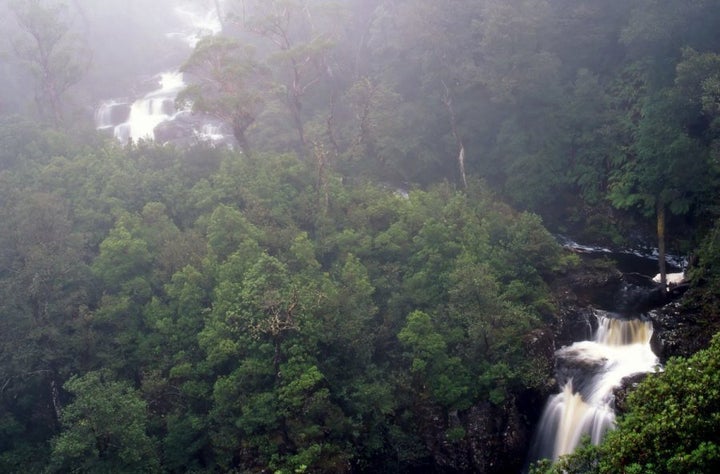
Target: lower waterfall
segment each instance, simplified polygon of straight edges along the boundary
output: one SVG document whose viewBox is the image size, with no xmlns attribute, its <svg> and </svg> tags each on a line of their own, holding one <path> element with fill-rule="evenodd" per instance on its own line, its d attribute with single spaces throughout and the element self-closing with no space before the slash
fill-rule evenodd
<svg viewBox="0 0 720 474">
<path fill-rule="evenodd" d="M 623 319 L 617 314 L 599 310 L 594 310 L 598 325 L 592 340 L 581 341 L 560 349 L 556 353 L 558 381 L 563 390 L 549 399 L 542 414 L 530 455 L 530 461 L 546 458 L 556 460 L 561 456 L 572 452 L 587 434 L 595 445 L 600 442 L 607 431 L 615 427 L 614 399 L 613 390 L 620 385 L 623 378 L 637 373 L 650 372 L 658 368 L 658 357 L 651 351 L 652 322 L 636 319 Z"/>
</svg>

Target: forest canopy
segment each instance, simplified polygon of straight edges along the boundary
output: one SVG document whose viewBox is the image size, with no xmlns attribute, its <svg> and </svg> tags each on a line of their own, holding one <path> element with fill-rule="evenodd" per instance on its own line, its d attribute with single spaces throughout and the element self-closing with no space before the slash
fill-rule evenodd
<svg viewBox="0 0 720 474">
<path fill-rule="evenodd" d="M 685 253 L 704 239 L 693 278 L 708 290 L 698 295 L 698 304 L 716 308 L 715 279 L 720 133 L 720 3 L 714 1 L 592 0 L 265 0 L 187 1 L 195 7 L 218 7 L 222 30 L 183 53 L 157 32 L 168 20 L 172 2 L 108 2 L 105 11 L 93 1 L 16 0 L 1 3 L 0 84 L 0 346 L 0 472 L 398 472 L 450 468 L 441 456 L 475 439 L 504 439 L 505 459 L 488 461 L 484 473 L 521 469 L 528 440 L 508 435 L 507 425 L 528 428 L 536 421 L 527 406 L 547 392 L 554 367 L 541 347 L 557 323 L 557 301 L 550 284 L 579 261 L 561 249 L 551 231 L 618 245 L 637 238 Z M 200 142 L 185 146 L 142 140 L 122 143 L 93 127 L 92 110 L 112 86 L 131 88 L 122 73 L 143 76 L 154 59 L 183 71 L 187 84 L 174 105 L 224 121 L 232 129 L 233 147 L 216 147 Z M 667 375 L 643 387 L 660 406 L 677 370 L 670 365 Z M 464 421 L 478 406 L 501 422 L 471 427 Z M 716 462 L 716 447 L 699 444 L 697 457 L 682 466 Z M 480 472 L 480 461 L 465 459 L 465 470 Z M 104 34 L 122 35 L 123 53 Z M 646 423 L 640 411 L 625 423 Z M 699 358 L 713 358 L 717 343 Z"/>
</svg>

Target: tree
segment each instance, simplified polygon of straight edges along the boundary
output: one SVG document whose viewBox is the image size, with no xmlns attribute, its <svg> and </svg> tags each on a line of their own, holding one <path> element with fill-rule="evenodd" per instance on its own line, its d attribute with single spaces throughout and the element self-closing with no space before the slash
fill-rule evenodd
<svg viewBox="0 0 720 474">
<path fill-rule="evenodd" d="M 664 89 L 645 99 L 641 118 L 637 128 L 637 137 L 632 149 L 632 156 L 611 174 L 609 199 L 617 208 L 637 208 L 647 216 L 654 215 L 656 220 L 659 254 L 658 258 L 662 289 L 666 289 L 666 235 L 667 211 L 677 216 L 689 213 L 693 206 L 708 190 L 704 187 L 713 182 L 708 179 L 713 173 L 709 166 L 708 151 L 697 138 L 688 134 L 686 126 L 688 111 L 673 90 Z"/>
<path fill-rule="evenodd" d="M 145 403 L 127 382 L 114 381 L 109 373 L 99 372 L 90 372 L 82 376 L 73 376 L 63 387 L 74 396 L 74 400 L 63 409 L 61 419 L 63 430 L 52 442 L 52 454 L 51 471 L 58 472 L 159 472 L 159 465 L 153 441 L 146 433 L 147 408 Z"/>
<path fill-rule="evenodd" d="M 324 78 L 327 72 L 327 53 L 332 46 L 331 37 L 325 32 L 316 30 L 318 19 L 313 15 L 322 11 L 313 12 L 311 2 L 292 0 L 240 0 L 241 11 L 230 17 L 243 28 L 243 30 L 267 41 L 276 52 L 269 57 L 279 65 L 276 77 L 281 82 L 286 104 L 298 137 L 299 147 L 303 155 L 306 142 L 305 120 L 303 110 L 306 94 Z"/>
<path fill-rule="evenodd" d="M 220 36 L 206 37 L 198 43 L 192 55 L 180 70 L 192 75 L 194 83 L 179 94 L 176 100 L 181 103 L 190 103 L 194 112 L 207 113 L 231 125 L 234 136 L 243 152 L 249 155 L 250 149 L 247 137 L 247 132 L 264 108 L 269 86 L 269 70 L 254 59 L 252 51 L 235 40 Z"/>
<path fill-rule="evenodd" d="M 10 199 L 6 195 L 2 216 L 8 230 L 0 233 L 2 268 L 0 276 L 0 360 L 0 410 L 17 423 L 17 427 L 28 435 L 23 439 L 7 439 L 0 433 L 0 443 L 9 455 L 17 447 L 35 442 L 38 436 L 47 436 L 55 430 L 62 403 L 59 391 L 63 378 L 73 369 L 73 365 L 85 363 L 83 343 L 76 330 L 80 329 L 83 309 L 89 302 L 88 290 L 91 286 L 88 269 L 84 261 L 83 239 L 73 232 L 68 206 L 56 196 L 45 193 L 27 191 Z"/>
<path fill-rule="evenodd" d="M 93 269 L 97 276 L 103 281 L 105 290 L 108 294 L 128 294 L 137 296 L 142 298 L 147 296 L 150 290 L 149 274 L 151 269 L 152 258 L 146 241 L 131 234 L 124 220 L 119 220 L 106 238 L 100 245 L 100 252 L 93 263 Z"/>
<path fill-rule="evenodd" d="M 467 139 L 472 128 L 468 121 L 468 111 L 462 104 L 479 85 L 477 24 L 480 16 L 480 8 L 477 3 L 420 0 L 412 2 L 384 2 L 377 8 L 373 41 L 381 44 L 375 54 L 394 65 L 392 70 L 374 80 L 388 89 L 391 84 L 398 94 L 403 94 L 412 101 L 413 110 L 408 112 L 418 124 L 407 125 L 416 131 L 419 126 L 426 128 L 422 134 L 428 136 L 425 146 L 432 155 L 432 161 L 442 161 L 444 170 L 452 169 L 445 164 L 450 156 L 457 164 L 454 174 L 460 186 L 467 187 L 466 157 L 471 158 Z M 437 107 L 444 107 L 447 115 L 439 116 L 435 112 Z M 386 137 L 402 144 L 404 130 L 399 137 Z M 418 93 L 427 99 L 421 101 L 413 100 Z M 374 90 L 383 91 L 380 87 L 374 86 Z"/>
<path fill-rule="evenodd" d="M 15 52 L 19 59 L 25 62 L 37 82 L 36 102 L 41 113 L 55 126 L 61 126 L 63 117 L 63 97 L 69 88 L 78 82 L 89 65 L 89 54 L 81 48 L 80 44 L 70 33 L 70 26 L 67 7 L 63 4 L 50 0 L 16 0 L 11 3 L 11 8 L 21 29 L 26 36 L 14 42 Z"/>
<path fill-rule="evenodd" d="M 410 371 L 417 378 L 419 387 L 427 387 L 435 400 L 443 406 L 449 409 L 467 408 L 473 396 L 470 372 L 459 357 L 449 354 L 448 345 L 445 339 L 438 331 L 430 315 L 421 311 L 413 311 L 407 318 L 407 323 L 398 334 L 398 339 L 407 350 L 411 363 Z"/>
</svg>

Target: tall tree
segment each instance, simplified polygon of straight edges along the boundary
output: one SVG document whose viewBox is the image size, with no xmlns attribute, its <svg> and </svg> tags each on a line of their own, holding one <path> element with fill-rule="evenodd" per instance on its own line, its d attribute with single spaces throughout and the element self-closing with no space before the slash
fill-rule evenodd
<svg viewBox="0 0 720 474">
<path fill-rule="evenodd" d="M 654 76 L 644 81 L 645 95 L 640 98 L 633 143 L 627 148 L 625 155 L 610 176 L 609 200 L 618 208 L 638 208 L 648 216 L 656 216 L 661 284 L 665 289 L 665 252 L 667 215 L 699 214 L 714 203 L 713 190 L 717 184 L 718 168 L 711 146 L 720 136 L 720 131 L 717 127 L 716 93 L 713 86 L 720 76 L 720 57 L 710 53 L 700 54 L 690 49 L 685 49 L 681 60 L 675 68 L 674 81 L 663 87 L 658 87 L 652 83 L 658 79 Z M 651 76 L 656 71 L 651 64 L 645 74 Z"/>
<path fill-rule="evenodd" d="M 284 101 L 287 106 L 296 131 L 300 150 L 304 152 L 306 141 L 305 119 L 303 110 L 308 92 L 321 82 L 328 72 L 327 63 L 327 54 L 332 45 L 332 36 L 317 27 L 319 19 L 314 15 L 321 13 L 320 9 L 314 10 L 310 2 L 303 0 L 240 0 L 240 11 L 230 17 L 246 32 L 263 39 L 274 49 L 271 59 L 279 66 L 277 77 L 281 84 L 284 95 Z"/>
<path fill-rule="evenodd" d="M 179 94 L 177 101 L 191 103 L 193 111 L 210 114 L 231 125 L 234 137 L 245 154 L 250 154 L 250 148 L 247 138 L 247 132 L 264 108 L 269 88 L 269 70 L 254 59 L 251 49 L 242 46 L 238 41 L 223 37 L 208 37 L 199 42 L 191 56 L 180 70 L 191 74 L 194 83 Z"/>
<path fill-rule="evenodd" d="M 52 462 L 50 472 L 159 472 L 159 465 L 153 441 L 146 433 L 146 404 L 128 383 L 115 381 L 109 373 L 97 372 L 90 372 L 80 377 L 74 376 L 63 387 L 75 396 L 74 400 L 63 410 L 61 418 L 63 430 L 53 441 Z"/>
<path fill-rule="evenodd" d="M 647 216 L 654 215 L 656 220 L 659 255 L 659 268 L 662 288 L 666 285 L 665 257 L 667 212 L 677 215 L 687 214 L 695 203 L 708 190 L 702 186 L 709 183 L 707 178 L 711 173 L 707 151 L 696 138 L 688 134 L 682 119 L 686 115 L 669 89 L 647 98 L 643 110 L 643 115 L 637 129 L 637 138 L 630 156 L 624 164 L 611 175 L 609 199 L 618 208 L 638 208 Z"/>
<path fill-rule="evenodd" d="M 55 126 L 59 126 L 63 119 L 63 98 L 69 88 L 80 80 L 89 65 L 89 53 L 82 48 L 80 42 L 71 34 L 67 8 L 64 4 L 49 0 L 15 0 L 10 5 L 17 21 L 24 34 L 22 38 L 18 38 L 14 43 L 15 52 L 19 59 L 25 63 L 37 82 L 36 100 L 39 111 Z"/>
</svg>

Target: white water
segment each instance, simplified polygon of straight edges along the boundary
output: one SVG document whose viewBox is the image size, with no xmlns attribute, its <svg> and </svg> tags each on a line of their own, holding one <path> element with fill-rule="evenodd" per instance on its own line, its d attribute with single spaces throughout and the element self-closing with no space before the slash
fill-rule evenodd
<svg viewBox="0 0 720 474">
<path fill-rule="evenodd" d="M 114 100 L 103 101 L 99 106 L 95 114 L 95 121 L 98 130 L 113 128 L 114 127 L 113 120 L 113 111 L 116 107 L 125 105 L 122 101 Z"/>
<path fill-rule="evenodd" d="M 184 28 L 182 31 L 168 33 L 167 36 L 171 38 L 178 38 L 187 44 L 190 48 L 194 48 L 201 39 L 207 36 L 214 36 L 221 32 L 222 28 L 219 14 L 215 9 L 214 5 L 207 9 L 200 9 L 193 5 L 187 5 L 176 6 L 173 10 L 177 18 L 181 19 Z"/>
<path fill-rule="evenodd" d="M 196 131 L 196 134 L 200 140 L 214 142 L 222 140 L 225 136 L 222 127 L 216 124 L 207 123 L 203 125 L 199 131 Z"/>
<path fill-rule="evenodd" d="M 114 99 L 101 102 L 95 113 L 96 129 L 112 129 L 114 137 L 122 143 L 143 139 L 155 140 L 154 130 L 161 123 L 175 119 L 181 112 L 189 113 L 189 110 L 175 110 L 175 97 L 186 86 L 182 73 L 175 71 L 167 71 L 159 74 L 154 78 L 158 84 L 157 88 L 141 98 L 131 102 Z M 215 1 L 205 1 L 205 8 L 201 8 L 195 3 L 184 3 L 172 9 L 179 24 L 177 31 L 167 33 L 167 37 L 179 39 L 188 48 L 188 55 L 202 37 L 219 33 L 222 28 L 219 15 L 215 8 Z M 194 135 L 198 140 L 218 142 L 225 138 L 216 124 L 202 124 L 194 131 Z M 129 116 L 124 123 L 113 122 L 113 111 L 117 106 L 129 107 Z"/>
<path fill-rule="evenodd" d="M 157 125 L 166 120 L 172 119 L 178 111 L 175 109 L 174 100 L 178 92 L 185 87 L 182 74 L 178 72 L 167 72 L 159 75 L 159 88 L 151 92 L 131 105 L 129 118 L 126 122 L 115 127 L 114 136 L 125 144 L 128 140 L 149 139 L 154 139 L 154 130 Z"/>
<path fill-rule="evenodd" d="M 589 245 L 579 243 L 563 235 L 556 235 L 557 239 L 562 246 L 579 253 L 602 254 L 620 254 L 631 255 L 642 259 L 657 260 L 660 253 L 657 248 L 639 248 L 621 249 L 613 250 L 609 248 L 601 246 Z M 666 262 L 678 268 L 686 268 L 688 264 L 686 257 L 670 254 L 666 254 Z"/>
<path fill-rule="evenodd" d="M 649 347 L 652 334 L 651 322 L 636 320 L 622 320 L 611 317 L 610 313 L 597 310 L 598 328 L 592 340 L 577 342 L 556 352 L 557 358 L 573 365 L 587 366 L 591 372 L 590 379 L 574 384 L 572 379 L 567 382 L 560 393 L 550 398 L 541 418 L 532 455 L 532 459 L 549 458 L 554 460 L 573 451 L 581 441 L 583 436 L 588 435 L 594 444 L 599 443 L 607 431 L 615 426 L 614 400 L 613 391 L 625 377 L 639 373 L 650 372 L 658 368 L 658 359 Z M 581 387 L 578 391 L 573 385 Z"/>
</svg>

